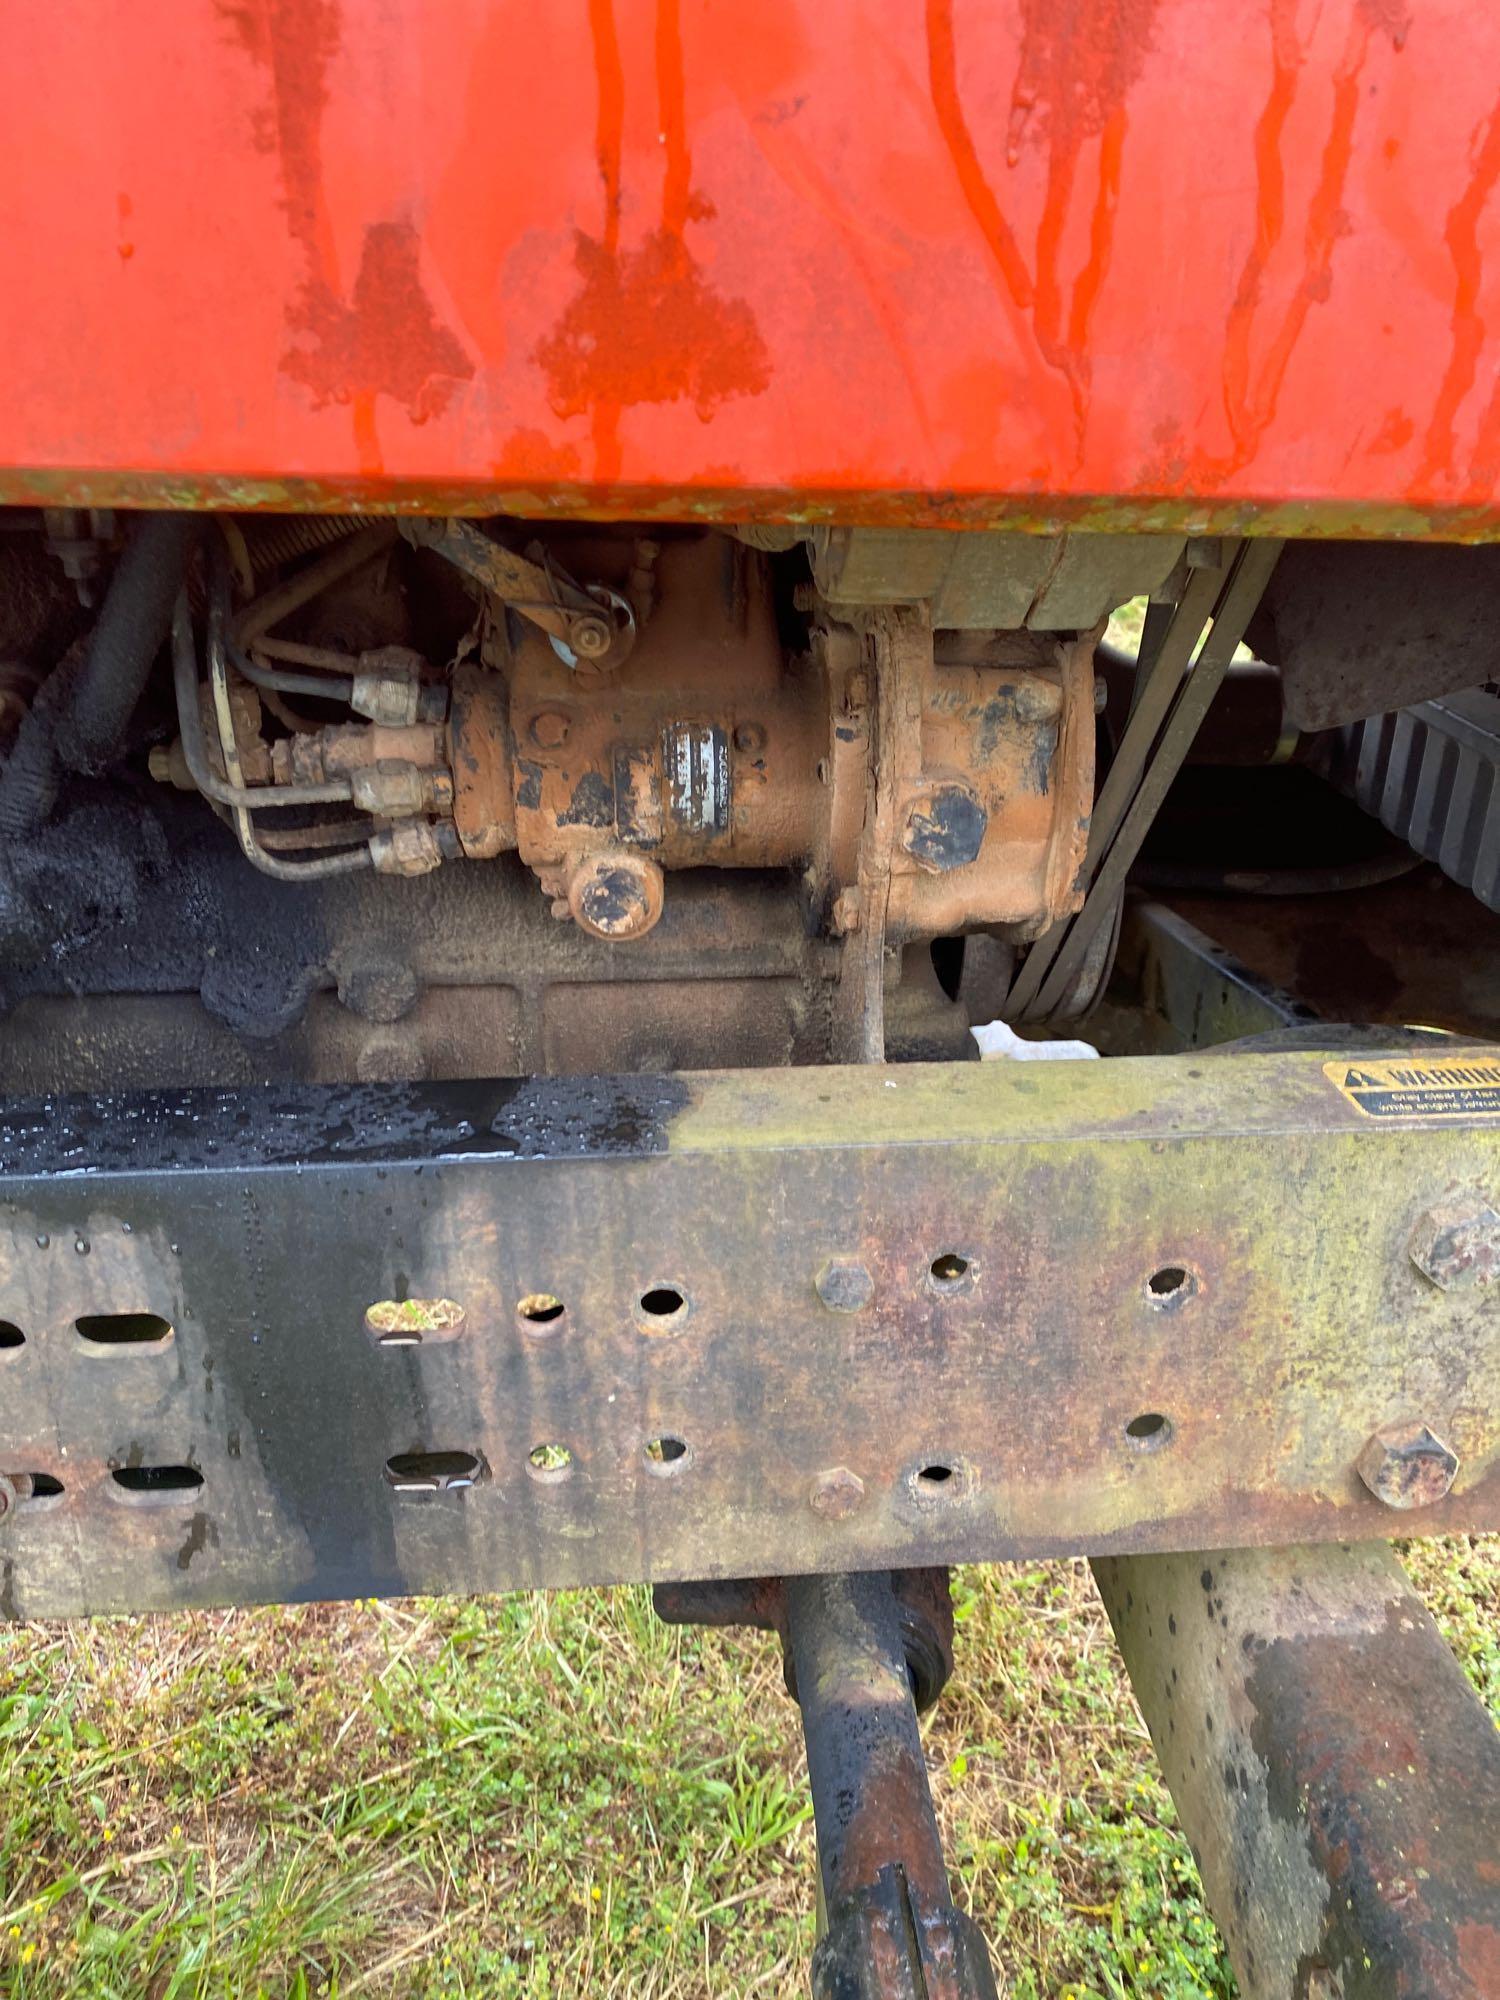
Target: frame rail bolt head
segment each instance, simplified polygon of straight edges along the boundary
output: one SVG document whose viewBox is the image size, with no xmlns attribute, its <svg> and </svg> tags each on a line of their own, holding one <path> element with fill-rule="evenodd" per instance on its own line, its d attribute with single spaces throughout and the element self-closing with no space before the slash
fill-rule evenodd
<svg viewBox="0 0 1500 2000">
<path fill-rule="evenodd" d="M 1363 1448 L 1355 1465 L 1360 1478 L 1373 1496 L 1390 1508 L 1408 1510 L 1430 1505 L 1445 1497 L 1453 1485 L 1460 1463 L 1452 1449 L 1422 1421 L 1390 1424 L 1375 1432 Z"/>
<path fill-rule="evenodd" d="M 1453 1195 L 1434 1205 L 1420 1217 L 1408 1242 L 1408 1253 L 1413 1264 L 1436 1286 L 1445 1291 L 1486 1284 L 1500 1274 L 1500 1214 L 1484 1194 Z"/>
<path fill-rule="evenodd" d="M 840 1520 L 852 1515 L 864 1502 L 864 1481 L 850 1468 L 841 1465 L 820 1472 L 814 1479 L 808 1501 L 813 1510 L 825 1519 Z"/>
<path fill-rule="evenodd" d="M 873 1301 L 875 1287 L 872 1274 L 860 1260 L 850 1257 L 835 1257 L 828 1260 L 819 1271 L 815 1280 L 815 1289 L 820 1300 L 829 1311 L 853 1314 L 862 1311 Z"/>
</svg>

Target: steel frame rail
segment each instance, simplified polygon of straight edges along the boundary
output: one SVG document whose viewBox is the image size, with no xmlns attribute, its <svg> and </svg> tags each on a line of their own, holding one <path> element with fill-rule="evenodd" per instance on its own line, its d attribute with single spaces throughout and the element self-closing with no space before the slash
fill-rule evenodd
<svg viewBox="0 0 1500 2000">
<path fill-rule="evenodd" d="M 21 1338 L 0 1351 L 0 1466 L 18 1497 L 0 1526 L 6 1609 L 20 1617 L 270 1599 L 760 1575 L 1382 1536 L 1410 1525 L 1413 1497 L 1430 1531 L 1500 1527 L 1500 1340 L 1485 1286 L 1499 1245 L 1500 1133 L 1492 1056 L 1444 1048 L 1442 1059 L 1396 1053 L 1400 1073 L 1469 1079 L 1369 1108 L 1343 1082 L 1378 1059 L 1323 1050 L 1031 1066 L 941 1065 L 497 1084 L 174 1093 L 13 1107 L 0 1119 L 0 1313 Z"/>
</svg>

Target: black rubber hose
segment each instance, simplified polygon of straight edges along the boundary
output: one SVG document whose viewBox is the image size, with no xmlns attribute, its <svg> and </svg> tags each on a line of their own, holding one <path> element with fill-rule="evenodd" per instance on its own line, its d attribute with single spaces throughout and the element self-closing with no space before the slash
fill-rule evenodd
<svg viewBox="0 0 1500 2000">
<path fill-rule="evenodd" d="M 0 957 L 18 960 L 40 949 L 39 918 L 12 865 L 12 849 L 44 826 L 56 805 L 61 766 L 89 774 L 104 768 L 117 753 L 170 624 L 171 611 L 202 521 L 192 514 L 155 514 L 141 517 L 122 554 L 86 650 L 69 652 L 37 690 L 0 772 Z"/>
<path fill-rule="evenodd" d="M 35 831 L 48 820 L 56 801 L 59 775 L 56 742 L 59 725 L 67 712 L 79 668 L 76 659 L 64 659 L 41 684 L 21 722 L 14 742 L 0 772 L 0 847 Z"/>
<path fill-rule="evenodd" d="M 203 527 L 203 517 L 189 513 L 167 512 L 141 515 L 118 562 L 74 686 L 72 699 L 58 726 L 56 745 L 61 763 L 80 774 L 99 775 L 118 754 L 154 662 L 168 634 L 174 601 L 183 581 L 188 559 Z"/>
</svg>

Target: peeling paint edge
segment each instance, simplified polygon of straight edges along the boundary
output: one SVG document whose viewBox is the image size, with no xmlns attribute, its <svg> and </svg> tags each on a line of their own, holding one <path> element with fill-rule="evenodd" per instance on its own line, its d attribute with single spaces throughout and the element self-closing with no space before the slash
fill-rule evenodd
<svg viewBox="0 0 1500 2000">
<path fill-rule="evenodd" d="M 681 486 L 660 483 L 516 485 L 502 482 L 339 478 L 296 475 L 264 478 L 228 473 L 189 473 L 111 468 L 0 468 L 0 505 L 382 514 L 435 513 L 482 517 L 499 513 L 538 519 L 647 520 L 678 523 L 898 526 L 1053 535 L 1068 531 L 1476 542 L 1500 541 L 1500 503 L 1419 507 L 1386 497 L 1366 500 L 1219 499 L 1163 494 L 1069 496 L 1039 493 L 959 493 L 937 489 Z"/>
</svg>

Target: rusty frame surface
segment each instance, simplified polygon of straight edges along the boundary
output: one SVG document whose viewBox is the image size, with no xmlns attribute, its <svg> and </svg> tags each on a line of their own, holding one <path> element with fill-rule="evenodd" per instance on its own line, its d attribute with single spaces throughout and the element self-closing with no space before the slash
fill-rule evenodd
<svg viewBox="0 0 1500 2000">
<path fill-rule="evenodd" d="M 1500 1185 L 1500 1126 L 1490 1118 L 1369 1120 L 1325 1075 L 1326 1052 L 1056 1065 L 946 1065 L 511 1083 L 189 1092 L 11 1106 L 0 1125 L 0 1314 L 22 1338 L 0 1349 L 0 1472 L 57 1483 L 0 1520 L 0 1601 L 12 1616 L 283 1598 L 804 1572 L 1500 1527 L 1500 1336 L 1483 1283 L 1439 1285 L 1412 1261 L 1413 1231 L 1443 1201 Z M 1415 1516 L 1383 1505 L 1356 1470 L 1371 1434 L 1403 1421 L 1431 1425 L 1459 1461 L 1451 1492 Z M 364 1324 L 371 1302 L 411 1298 L 457 1301 L 464 1320 L 392 1346 Z M 472 1453 L 466 1490 L 400 1491 L 401 1454 Z M 90 1342 L 76 1327 L 89 1314 L 155 1314 L 172 1332 L 158 1341 Z M 151 1466 L 187 1468 L 178 1484 L 126 1491 Z M 676 1291 L 681 1310 L 652 1313 L 646 1294 Z M 852 1504 L 821 1506 L 831 1482 Z"/>
<path fill-rule="evenodd" d="M 1500 1990 L 1500 1735 L 1393 1553 L 1385 1549 L 1323 1547 L 1108 1559 L 1096 1565 L 1097 1580 L 1245 2000 L 1487 2000 Z"/>
</svg>

